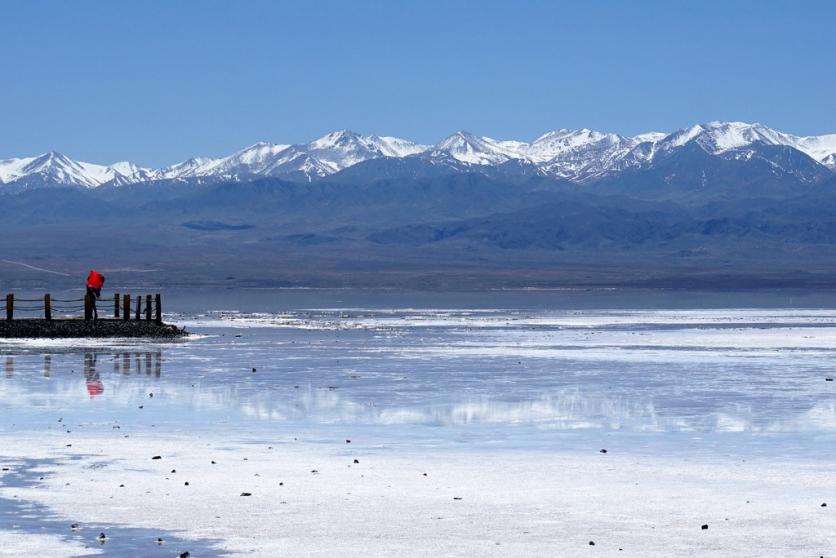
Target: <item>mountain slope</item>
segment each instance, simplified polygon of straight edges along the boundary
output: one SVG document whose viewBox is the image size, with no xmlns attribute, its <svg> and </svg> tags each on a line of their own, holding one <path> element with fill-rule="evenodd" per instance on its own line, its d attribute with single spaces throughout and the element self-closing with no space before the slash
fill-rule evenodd
<svg viewBox="0 0 836 558">
<path fill-rule="evenodd" d="M 738 122 L 708 122 L 666 134 L 654 132 L 629 136 L 583 129 L 551 131 L 532 141 L 500 140 L 459 131 L 430 147 L 392 136 L 363 136 L 347 130 L 335 131 L 308 143 L 295 145 L 260 142 L 223 158 L 194 158 L 157 170 L 142 168 L 126 161 L 105 166 L 77 161 L 54 151 L 35 157 L 0 160 L 0 186 L 14 190 L 62 186 L 86 188 L 111 187 L 166 181 L 189 181 L 197 183 L 215 183 L 269 177 L 308 182 L 343 174 L 350 180 L 406 177 L 461 172 L 507 177 L 537 175 L 563 179 L 580 184 L 590 184 L 622 176 L 630 180 L 636 172 L 657 175 L 675 185 L 710 180 L 725 184 L 734 179 L 749 183 L 766 178 L 788 178 L 803 183 L 815 183 L 836 170 L 836 135 L 798 136 L 774 130 L 763 125 Z M 660 176 L 674 166 L 677 173 Z M 723 170 L 733 169 L 732 175 L 721 175 Z M 741 165 L 725 165 L 733 159 Z"/>
</svg>

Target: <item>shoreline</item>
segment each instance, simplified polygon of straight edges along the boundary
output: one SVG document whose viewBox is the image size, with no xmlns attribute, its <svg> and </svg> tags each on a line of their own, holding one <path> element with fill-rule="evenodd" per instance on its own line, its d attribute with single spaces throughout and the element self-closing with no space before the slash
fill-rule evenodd
<svg viewBox="0 0 836 558">
<path fill-rule="evenodd" d="M 69 338 L 176 338 L 188 335 L 184 328 L 179 328 L 172 324 L 157 324 L 152 321 L 138 320 L 101 319 L 94 321 L 86 321 L 78 319 L 55 319 L 51 320 L 28 318 L 9 321 L 0 321 L 0 338 L 48 338 L 52 339 Z"/>
</svg>

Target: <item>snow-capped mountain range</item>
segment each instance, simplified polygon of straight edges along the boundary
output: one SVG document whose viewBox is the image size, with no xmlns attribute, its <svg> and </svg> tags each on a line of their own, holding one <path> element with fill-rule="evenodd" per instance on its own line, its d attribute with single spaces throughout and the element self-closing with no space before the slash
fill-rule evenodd
<svg viewBox="0 0 836 558">
<path fill-rule="evenodd" d="M 836 134 L 817 136 L 795 136 L 762 125 L 738 122 L 712 122 L 679 130 L 669 134 L 654 132 L 631 136 L 587 130 L 560 130 L 549 132 L 530 142 L 492 139 L 460 131 L 431 146 L 389 136 L 362 136 L 347 130 L 333 132 L 306 144 L 291 145 L 260 142 L 223 158 L 195 158 L 160 169 L 141 168 L 129 162 L 101 165 L 76 161 L 56 152 L 30 157 L 0 160 L 0 187 L 13 185 L 23 189 L 46 186 L 70 186 L 88 188 L 134 184 L 165 180 L 239 180 L 252 177 L 269 176 L 308 181 L 321 179 L 363 162 L 382 158 L 419 160 L 476 172 L 511 162 L 517 162 L 531 167 L 539 174 L 584 183 L 632 169 L 647 168 L 684 149 L 695 149 L 709 156 L 738 161 L 761 160 L 771 165 L 776 173 L 792 174 L 796 172 L 787 161 L 786 152 L 780 158 L 768 147 L 781 147 L 796 151 L 812 165 L 836 171 Z"/>
</svg>

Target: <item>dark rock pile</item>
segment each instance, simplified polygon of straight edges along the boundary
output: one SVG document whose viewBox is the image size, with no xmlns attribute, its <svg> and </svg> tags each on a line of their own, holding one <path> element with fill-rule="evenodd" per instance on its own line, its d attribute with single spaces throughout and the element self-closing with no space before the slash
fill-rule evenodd
<svg viewBox="0 0 836 558">
<path fill-rule="evenodd" d="M 101 319 L 97 321 L 86 321 L 75 319 L 62 320 L 24 319 L 9 321 L 0 321 L 0 338 L 67 338 L 90 337 L 133 337 L 156 338 L 174 338 L 189 335 L 185 330 L 170 324 L 157 324 L 152 321 L 136 320 L 127 321 L 112 319 Z"/>
</svg>

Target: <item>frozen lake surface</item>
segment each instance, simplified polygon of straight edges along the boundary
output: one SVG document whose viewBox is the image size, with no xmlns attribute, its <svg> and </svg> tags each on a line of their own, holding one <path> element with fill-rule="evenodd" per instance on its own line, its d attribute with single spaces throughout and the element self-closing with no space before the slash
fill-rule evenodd
<svg viewBox="0 0 836 558">
<path fill-rule="evenodd" d="M 130 517 L 100 514 L 102 502 L 84 506 L 71 491 L 62 498 L 55 483 L 78 483 L 94 465 L 151 493 L 157 489 L 150 466 L 146 452 L 165 453 L 152 447 L 189 449 L 189 455 L 211 446 L 218 454 L 241 456 L 244 447 L 287 447 L 308 476 L 311 462 L 376 457 L 380 463 L 442 461 L 475 484 L 489 472 L 469 461 L 517 460 L 521 470 L 540 463 L 544 472 L 559 458 L 582 479 L 584 468 L 600 467 L 601 448 L 628 471 L 638 463 L 656 463 L 659 478 L 689 470 L 694 478 L 749 461 L 800 483 L 801 472 L 828 468 L 836 454 L 836 310 L 816 299 L 817 307 L 792 307 L 799 298 L 772 298 L 767 305 L 731 295 L 721 300 L 670 296 L 630 302 L 616 293 L 576 296 L 572 293 L 417 296 L 262 292 L 215 297 L 215 310 L 200 309 L 186 296 L 167 318 L 195 333 L 188 341 L 157 343 L 128 340 L 0 340 L 0 428 L 7 471 L 0 481 L 0 540 L 9 548 L 51 549 L 47 554 L 73 556 L 88 552 L 115 556 L 134 546 L 144 556 L 174 556 L 174 543 L 198 556 L 236 554 L 261 555 L 298 546 L 277 546 L 268 523 L 249 525 L 260 542 L 249 541 L 239 528 L 209 529 L 195 513 L 194 525 L 139 506 Z M 696 548 L 721 555 L 734 548 L 715 541 L 711 547 L 693 547 L 675 538 L 658 555 L 687 555 Z M 552 546 L 544 540 L 518 543 L 514 554 L 574 549 Z M 799 534 L 817 555 L 830 549 L 811 534 Z M 672 513 L 661 500 L 653 509 L 660 523 Z M 721 489 L 726 499 L 748 481 L 742 478 Z M 194 464 L 192 478 L 210 481 L 214 474 Z M 111 530 L 106 543 L 91 542 L 92 531 Z M 541 521 L 555 521 L 548 510 L 525 512 Z M 421 556 L 423 549 L 404 543 L 396 551 Z M 619 520 L 602 516 L 610 534 L 619 530 Z M 90 525 L 76 532 L 62 528 L 77 520 Z M 154 532 L 170 543 L 147 548 Z M 330 509 L 330 522 L 341 522 L 347 512 Z M 281 501 L 266 500 L 262 509 L 280 511 Z M 780 501 L 783 487 L 762 487 Z M 798 494 L 818 488 L 805 484 L 792 488 Z M 587 493 L 594 496 L 596 480 L 587 478 Z M 172 506 L 170 492 L 155 497 Z M 632 540 L 634 552 L 649 538 Z M 188 507 L 191 495 L 180 494 L 181 503 Z M 327 540 L 315 548 L 328 554 Z M 818 487 L 833 496 L 832 485 Z M 691 490 L 687 480 L 677 489 Z M 415 506 L 432 506 L 423 498 Z"/>
</svg>

